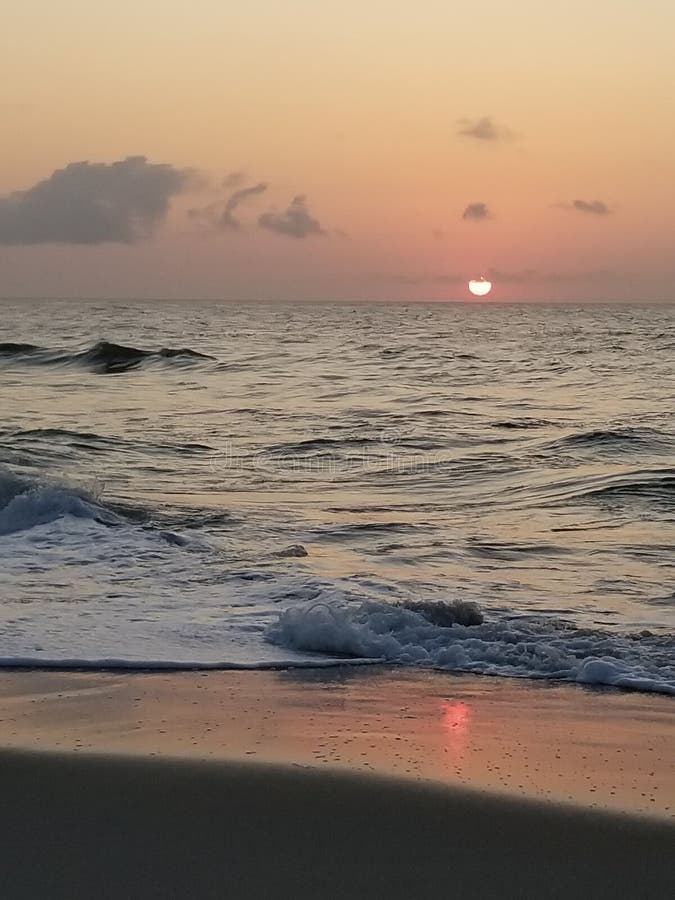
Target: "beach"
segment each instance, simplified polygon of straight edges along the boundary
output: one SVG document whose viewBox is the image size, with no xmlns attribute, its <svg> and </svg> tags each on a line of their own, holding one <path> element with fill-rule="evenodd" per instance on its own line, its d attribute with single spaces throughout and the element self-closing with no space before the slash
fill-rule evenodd
<svg viewBox="0 0 675 900">
<path fill-rule="evenodd" d="M 0 221 L 0 900 L 675 900 L 675 269 L 673 254 L 675 128 L 671 122 L 675 3 L 447 3 L 252 2 L 5 3 L 0 91 L 3 132 Z"/>
<path fill-rule="evenodd" d="M 0 679 L 1 783 L 4 812 L 3 897 L 428 897 L 442 895 L 468 897 L 667 897 L 675 887 L 671 853 L 675 836 L 675 719 L 670 698 L 606 690 L 375 667 L 366 671 L 353 669 L 193 673 L 3 672 Z"/>
<path fill-rule="evenodd" d="M 0 855 L 0 898 L 405 898 L 662 898 L 675 896 L 675 732 L 673 470 L 671 308 L 499 308 L 360 306 L 138 304 L 92 307 L 65 301 L 58 305 L 4 306 L 0 371 L 9 404 L 0 440 L 0 785 L 4 816 Z M 636 371 L 627 362 L 647 357 L 655 362 Z"/>
</svg>

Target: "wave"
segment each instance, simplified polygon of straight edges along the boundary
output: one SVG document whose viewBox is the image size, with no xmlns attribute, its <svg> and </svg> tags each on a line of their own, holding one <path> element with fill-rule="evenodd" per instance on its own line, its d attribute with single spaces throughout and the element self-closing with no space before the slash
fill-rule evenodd
<svg viewBox="0 0 675 900">
<path fill-rule="evenodd" d="M 675 468 L 668 468 L 632 471 L 585 481 L 581 479 L 579 486 L 568 499 L 598 501 L 649 500 L 670 505 L 675 499 Z"/>
<path fill-rule="evenodd" d="M 0 343 L 0 360 L 9 360 L 28 365 L 61 366 L 76 365 L 100 374 L 116 374 L 139 368 L 145 364 L 167 362 L 184 365 L 201 361 L 211 361 L 215 358 L 190 348 L 161 348 L 157 350 L 143 349 L 104 341 L 100 341 L 92 346 L 82 351 L 70 351 L 46 348 L 27 343 Z"/>
<path fill-rule="evenodd" d="M 50 610 L 51 597 L 42 598 L 27 625 L 14 622 L 4 636 L 6 647 L 0 654 L 0 666 L 127 668 L 248 668 L 345 665 L 382 663 L 488 675 L 558 680 L 675 695 L 675 637 L 644 632 L 632 635 L 574 626 L 560 619 L 512 615 L 508 610 L 483 608 L 470 601 L 443 602 L 393 593 L 387 587 L 343 581 L 320 581 L 296 571 L 258 565 L 250 570 L 218 556 L 216 577 L 208 576 L 212 548 L 183 534 L 190 526 L 190 515 L 183 509 L 175 523 L 178 532 L 162 530 L 162 512 L 122 508 L 80 488 L 39 480 L 0 469 L 0 534 L 17 536 L 4 548 L 8 558 L 24 558 L 31 567 L 41 547 L 28 532 L 39 525 L 70 519 L 67 528 L 57 527 L 49 546 L 60 549 L 55 559 L 69 557 L 79 565 L 99 567 L 114 584 L 126 584 L 128 560 L 136 567 L 130 594 L 114 603 L 105 586 L 100 596 L 88 596 L 86 624 L 59 602 L 58 618 Z M 291 566 L 308 552 L 296 544 L 273 554 Z M 109 526 L 90 536 L 73 527 L 77 518 Z M 187 547 L 199 553 L 190 564 L 180 550 Z M 148 565 L 154 574 L 141 582 Z M 202 601 L 194 603 L 197 588 Z M 70 529 L 77 532 L 69 543 Z"/>
<path fill-rule="evenodd" d="M 84 490 L 54 483 L 49 483 L 15 475 L 7 470 L 0 470 L 0 535 L 7 535 L 32 529 L 37 526 L 53 522 L 68 516 L 92 520 L 109 525 L 118 524 L 121 520 L 115 512 L 100 505 L 93 495 Z"/>
<path fill-rule="evenodd" d="M 489 427 L 497 429 L 523 430 L 541 428 L 557 424 L 549 420 L 536 418 L 520 418 L 518 419 L 501 420 L 490 423 Z"/>
<path fill-rule="evenodd" d="M 319 437 L 290 442 L 286 442 L 269 446 L 263 451 L 265 455 L 274 458 L 283 458 L 283 456 L 297 454 L 301 455 L 313 452 L 353 446 L 359 447 L 371 444 L 377 444 L 381 442 L 368 437 L 354 437 L 332 438 Z"/>
<path fill-rule="evenodd" d="M 40 350 L 38 346 L 28 343 L 4 342 L 0 342 L 0 357 L 6 357 L 28 355 Z"/>
<path fill-rule="evenodd" d="M 0 536 L 25 531 L 69 517 L 89 520 L 108 526 L 137 526 L 158 533 L 166 542 L 182 546 L 199 544 L 196 539 L 179 534 L 174 534 L 174 530 L 190 532 L 201 531 L 232 526 L 237 520 L 230 511 L 204 509 L 197 507 L 183 506 L 175 508 L 151 507 L 136 502 L 132 504 L 118 499 L 102 501 L 96 490 L 61 482 L 55 479 L 39 479 L 16 474 L 0 464 Z"/>
<path fill-rule="evenodd" d="M 58 620 L 49 609 L 36 610 L 29 624 L 11 623 L 0 648 L 0 667 L 127 669 L 144 670 L 321 668 L 383 664 L 466 674 L 566 682 L 675 696 L 675 635 L 646 632 L 625 634 L 575 626 L 560 619 L 514 615 L 503 609 L 480 609 L 474 602 L 458 600 L 450 602 L 409 600 L 387 602 L 340 589 L 340 584 L 280 576 L 267 570 L 231 572 L 220 588 L 195 609 L 193 603 L 178 603 L 166 589 L 139 597 L 123 610 L 111 598 L 101 597 L 87 603 L 87 619 L 60 604 Z"/>
<path fill-rule="evenodd" d="M 278 621 L 266 629 L 266 640 L 290 650 L 321 653 L 346 660 L 351 659 L 401 665 L 411 665 L 466 673 L 568 681 L 588 685 L 601 685 L 675 695 L 675 638 L 643 632 L 635 635 L 624 635 L 589 629 L 580 629 L 559 620 L 502 615 L 498 618 L 483 616 L 474 604 L 408 604 L 392 605 L 369 600 L 364 602 L 346 603 L 323 602 L 291 607 L 280 614 Z"/>
<path fill-rule="evenodd" d="M 196 442 L 172 443 L 168 441 L 154 442 L 120 437 L 116 435 L 111 435 L 60 428 L 43 428 L 17 429 L 0 427 L 0 445 L 10 445 L 17 443 L 22 446 L 32 443 L 43 445 L 66 446 L 70 448 L 97 450 L 108 450 L 112 452 L 131 451 L 148 451 L 154 454 L 168 452 L 183 455 L 194 455 L 217 452 L 216 447 Z"/>
<path fill-rule="evenodd" d="M 575 474 L 565 478 L 545 478 L 516 482 L 502 489 L 498 497 L 490 498 L 489 502 L 499 506 L 513 505 L 518 508 L 551 508 L 574 505 L 598 505 L 606 509 L 622 506 L 629 510 L 633 507 L 644 508 L 647 503 L 656 510 L 670 511 L 675 503 L 675 467 L 668 466 L 646 469 L 626 466 L 611 472 L 594 473 L 589 467 L 583 474 Z M 552 524 L 552 531 L 559 531 L 558 527 Z"/>
<path fill-rule="evenodd" d="M 645 451 L 672 450 L 675 437 L 655 428 L 641 427 L 624 427 L 612 429 L 595 429 L 573 433 L 546 444 L 545 449 L 550 452 L 565 451 L 570 449 L 608 451 Z"/>
</svg>

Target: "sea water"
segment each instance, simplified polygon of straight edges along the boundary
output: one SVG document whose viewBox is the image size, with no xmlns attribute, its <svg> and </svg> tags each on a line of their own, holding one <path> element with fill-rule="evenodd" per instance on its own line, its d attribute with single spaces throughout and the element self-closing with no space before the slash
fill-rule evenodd
<svg viewBox="0 0 675 900">
<path fill-rule="evenodd" d="M 666 306 L 603 306 L 467 304 L 238 304 L 146 302 L 3 301 L 0 305 L 0 664 L 33 666 L 246 667 L 387 663 L 493 675 L 558 679 L 675 694 L 675 308 Z"/>
</svg>

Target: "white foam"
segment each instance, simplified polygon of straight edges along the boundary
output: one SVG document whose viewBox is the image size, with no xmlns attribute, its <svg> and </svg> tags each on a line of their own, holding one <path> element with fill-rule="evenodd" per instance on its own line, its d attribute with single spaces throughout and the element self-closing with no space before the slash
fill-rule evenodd
<svg viewBox="0 0 675 900">
<path fill-rule="evenodd" d="M 37 487 L 27 492 L 15 496 L 4 508 L 0 509 L 0 535 L 6 535 L 18 531 L 26 530 L 42 524 L 48 523 L 65 516 L 70 516 L 93 519 L 101 515 L 102 511 L 75 494 L 61 488 Z"/>
<path fill-rule="evenodd" d="M 110 524 L 119 520 L 113 513 L 98 506 L 93 498 L 83 491 L 60 484 L 21 478 L 0 467 L 0 535 L 7 535 L 15 532 L 28 530 L 37 526 L 55 521 L 66 516 L 90 519 L 100 519 Z"/>
<path fill-rule="evenodd" d="M 418 611 L 368 601 L 360 603 L 298 605 L 281 613 L 277 622 L 267 630 L 267 639 L 287 648 L 365 658 L 400 665 L 418 665 L 447 670 L 494 675 L 557 679 L 586 684 L 600 684 L 675 695 L 675 643 L 672 638 L 643 635 L 633 637 L 588 629 L 578 630 L 563 622 L 545 619 L 497 617 L 480 625 L 441 627 L 432 623 Z"/>
<path fill-rule="evenodd" d="M 275 620 L 278 609 L 287 604 L 333 594 L 310 579 L 239 566 L 236 571 L 220 547 L 210 547 L 205 540 L 166 532 L 122 523 L 112 528 L 95 518 L 66 513 L 62 507 L 60 517 L 6 534 L 0 542 L 0 666 L 35 666 L 69 668 L 247 668 L 332 665 L 335 661 L 318 654 L 291 651 L 265 642 L 264 629 Z"/>
<path fill-rule="evenodd" d="M 234 567 L 223 547 L 211 546 L 205 539 L 134 525 L 114 514 L 92 495 L 68 486 L 35 482 L 0 470 L 0 665 L 93 668 L 250 668 L 330 665 L 380 662 L 493 675 L 554 679 L 675 694 L 675 641 L 672 636 L 639 635 L 632 637 L 603 630 L 580 629 L 552 618 L 515 617 L 482 603 L 484 619 L 474 603 L 456 601 L 437 605 L 436 598 L 408 597 L 399 585 L 368 579 L 322 579 L 275 561 L 273 566 Z"/>
</svg>

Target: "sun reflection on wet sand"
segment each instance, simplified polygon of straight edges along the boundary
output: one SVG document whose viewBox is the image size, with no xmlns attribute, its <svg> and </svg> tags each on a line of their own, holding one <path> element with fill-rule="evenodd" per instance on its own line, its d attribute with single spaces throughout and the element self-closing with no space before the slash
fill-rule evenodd
<svg viewBox="0 0 675 900">
<path fill-rule="evenodd" d="M 671 751 L 675 730 L 671 698 L 618 691 L 591 691 L 566 685 L 540 685 L 517 679 L 458 677 L 446 673 L 397 670 L 384 667 L 349 667 L 326 670 L 231 671 L 164 673 L 5 672 L 0 680 L 0 709 L 5 747 L 217 759 L 240 759 L 314 767 L 342 768 L 473 787 L 484 791 L 671 817 L 675 812 L 675 765 Z"/>
<path fill-rule="evenodd" d="M 445 735 L 445 746 L 456 757 L 461 757 L 466 749 L 470 734 L 470 729 L 473 711 L 470 705 L 461 701 L 442 700 L 441 705 L 441 720 Z"/>
</svg>

